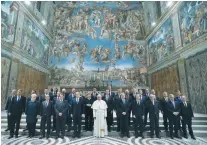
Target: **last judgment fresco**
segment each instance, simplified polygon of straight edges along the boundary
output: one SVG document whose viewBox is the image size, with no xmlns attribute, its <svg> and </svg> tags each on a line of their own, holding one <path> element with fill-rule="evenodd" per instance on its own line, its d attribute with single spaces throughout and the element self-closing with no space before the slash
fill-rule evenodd
<svg viewBox="0 0 207 145">
<path fill-rule="evenodd" d="M 205 33 L 207 33 L 207 2 L 205 1 L 193 1 L 189 2 L 183 2 L 179 10 L 179 19 L 181 32 L 182 42 L 183 40 L 183 45 L 185 45 L 189 43 Z"/>
<path fill-rule="evenodd" d="M 54 24 L 55 28 L 54 32 L 55 38 L 54 47 L 51 49 L 50 64 L 53 74 L 56 75 L 55 71 L 58 69 L 63 69 L 62 71 L 67 73 L 70 76 L 76 76 L 75 80 L 82 82 L 88 80 L 99 80 L 103 81 L 112 80 L 114 84 L 119 78 L 123 82 L 129 81 L 126 74 L 130 71 L 130 73 L 134 72 L 135 77 L 137 72 L 144 82 L 145 82 L 143 77 L 140 72 L 139 68 L 146 67 L 146 45 L 143 40 L 145 36 L 143 7 L 141 2 L 61 2 L 56 8 Z M 55 84 L 65 80 L 58 79 L 56 82 L 50 82 L 50 84 Z M 60 84 L 69 84 L 70 80 Z M 131 72 L 132 67 L 136 69 Z M 116 84 L 122 84 L 120 82 Z M 120 73 L 119 75 L 115 73 Z"/>
</svg>

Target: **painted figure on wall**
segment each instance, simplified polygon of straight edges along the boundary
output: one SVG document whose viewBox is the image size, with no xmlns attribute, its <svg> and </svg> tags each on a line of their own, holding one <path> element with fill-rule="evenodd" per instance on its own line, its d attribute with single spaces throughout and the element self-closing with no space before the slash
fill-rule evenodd
<svg viewBox="0 0 207 145">
<path fill-rule="evenodd" d="M 15 2 L 9 1 L 2 1 L 1 4 L 1 37 L 3 42 L 13 43 L 14 39 L 14 37 L 16 25 L 18 10 L 18 6 Z"/>
<path fill-rule="evenodd" d="M 192 2 L 183 2 L 179 10 L 179 17 L 181 32 L 182 40 L 184 45 L 189 43 L 200 36 L 207 32 L 207 2 L 199 1 L 197 1 Z"/>
<path fill-rule="evenodd" d="M 168 18 L 164 24 L 163 22 L 163 24 L 159 30 L 150 38 L 148 42 L 150 57 L 153 57 L 151 58 L 150 59 L 150 65 L 159 61 L 171 54 L 174 50 L 174 37 L 172 27 L 172 21 L 170 17 L 169 20 Z"/>
</svg>

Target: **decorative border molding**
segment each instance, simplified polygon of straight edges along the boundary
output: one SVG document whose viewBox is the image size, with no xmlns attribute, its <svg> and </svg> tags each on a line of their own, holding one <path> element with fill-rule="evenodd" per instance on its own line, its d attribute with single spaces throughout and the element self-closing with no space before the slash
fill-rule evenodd
<svg viewBox="0 0 207 145">
<path fill-rule="evenodd" d="M 194 40 L 190 43 L 183 47 L 179 49 L 169 56 L 165 58 L 159 62 L 152 65 L 148 67 L 148 73 L 150 74 L 164 67 L 168 66 L 168 65 L 173 63 L 179 59 L 180 58 L 186 58 L 200 51 L 207 49 L 206 47 L 207 45 L 207 34 L 202 35 L 204 36 L 199 36 L 201 37 Z"/>
<path fill-rule="evenodd" d="M 42 72 L 49 74 L 49 69 L 47 65 L 43 65 L 40 61 L 38 61 L 31 59 L 31 56 L 30 56 L 26 53 L 22 51 L 18 48 L 15 45 L 11 46 L 4 44 L 2 44 L 2 48 L 1 50 L 3 55 L 6 55 L 12 58 L 12 59 L 16 59 L 23 63 L 28 65 Z"/>
<path fill-rule="evenodd" d="M 51 32 L 48 31 L 47 28 L 39 24 L 41 23 L 37 21 L 40 19 L 36 16 L 35 16 L 33 12 L 26 7 L 23 3 L 24 2 L 19 1 L 16 1 L 22 9 L 25 15 L 27 15 L 37 26 L 49 39 L 50 41 L 53 40 L 53 36 Z"/>
</svg>

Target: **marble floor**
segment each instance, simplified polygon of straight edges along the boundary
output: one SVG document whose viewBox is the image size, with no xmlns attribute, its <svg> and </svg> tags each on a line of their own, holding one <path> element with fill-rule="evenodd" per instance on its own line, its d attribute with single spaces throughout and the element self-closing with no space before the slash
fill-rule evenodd
<svg viewBox="0 0 207 145">
<path fill-rule="evenodd" d="M 78 139 L 76 138 L 74 139 L 70 137 L 66 137 L 63 139 L 57 139 L 57 140 L 53 138 L 45 139 L 38 139 L 38 137 L 34 138 L 26 138 L 26 136 L 21 136 L 18 138 L 7 139 L 8 137 L 8 135 L 3 135 L 1 138 L 1 144 L 4 145 L 61 145 L 59 144 L 64 145 L 207 145 L 207 138 L 203 138 L 197 137 L 197 140 L 192 140 L 191 138 L 187 139 L 183 138 L 184 139 L 176 139 L 164 138 L 159 139 L 157 138 L 146 138 L 144 139 L 140 138 L 140 137 L 135 139 L 134 136 L 133 136 L 129 138 L 123 137 L 125 138 L 116 137 L 112 137 L 98 138 L 92 137 L 94 136 L 85 137 Z"/>
</svg>

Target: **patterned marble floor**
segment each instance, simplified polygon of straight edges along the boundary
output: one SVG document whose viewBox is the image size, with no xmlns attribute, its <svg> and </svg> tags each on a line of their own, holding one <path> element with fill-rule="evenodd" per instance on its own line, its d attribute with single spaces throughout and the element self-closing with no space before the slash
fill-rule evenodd
<svg viewBox="0 0 207 145">
<path fill-rule="evenodd" d="M 149 138 L 141 139 L 140 137 L 135 139 L 133 136 L 130 138 L 125 138 L 127 137 L 122 138 L 118 137 L 114 137 L 96 138 L 91 136 L 89 137 L 85 137 L 78 139 L 77 138 L 75 139 L 66 137 L 63 139 L 59 139 L 57 140 L 53 138 L 45 139 L 38 139 L 37 137 L 35 138 L 29 139 L 25 137 L 27 136 L 20 136 L 17 140 L 16 138 L 8 139 L 8 135 L 5 135 L 1 137 L 1 144 L 4 145 L 61 145 L 59 144 L 64 145 L 207 145 L 207 138 L 199 138 L 198 136 L 197 140 L 187 139 L 175 139 L 173 140 L 169 138 L 160 138 L 162 139 L 152 138 L 154 139 Z"/>
</svg>

